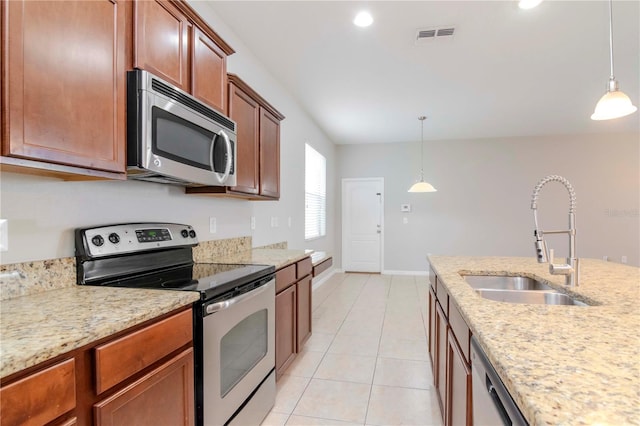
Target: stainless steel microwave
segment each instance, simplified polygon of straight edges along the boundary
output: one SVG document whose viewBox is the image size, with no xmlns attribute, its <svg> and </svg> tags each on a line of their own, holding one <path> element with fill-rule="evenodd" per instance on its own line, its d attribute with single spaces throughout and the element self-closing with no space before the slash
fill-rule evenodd
<svg viewBox="0 0 640 426">
<path fill-rule="evenodd" d="M 127 73 L 127 178 L 132 179 L 189 186 L 195 185 L 236 186 L 236 123 L 185 92 L 148 72 L 141 70 L 134 70 Z"/>
</svg>

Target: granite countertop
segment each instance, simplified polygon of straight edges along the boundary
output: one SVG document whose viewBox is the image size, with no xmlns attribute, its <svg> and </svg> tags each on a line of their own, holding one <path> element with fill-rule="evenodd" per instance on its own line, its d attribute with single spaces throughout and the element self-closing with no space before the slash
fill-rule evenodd
<svg viewBox="0 0 640 426">
<path fill-rule="evenodd" d="M 80 286 L 74 286 L 6 300 L 0 301 L 0 378 L 4 377 L 80 347 L 192 303 L 199 299 L 199 293 L 192 292 Z"/>
<path fill-rule="evenodd" d="M 429 260 L 439 279 L 438 285 L 444 284 L 470 328 L 528 422 L 533 425 L 601 425 L 640 424 L 640 272 L 639 268 L 592 259 L 581 259 L 580 286 L 570 289 L 564 286 L 564 277 L 549 275 L 548 264 L 539 264 L 532 258 L 470 257 L 429 256 Z M 555 288 L 592 305 L 586 306 L 514 304 L 492 301 L 480 297 L 462 278 L 461 274 L 522 275 L 545 281 Z"/>
<path fill-rule="evenodd" d="M 272 265 L 277 269 L 282 268 L 310 256 L 314 250 L 269 249 L 262 249 L 258 248 L 242 252 L 220 257 L 216 257 L 216 262 L 225 263 L 240 263 L 249 264 Z"/>
<path fill-rule="evenodd" d="M 29 271 L 29 282 L 35 292 L 23 291 L 24 296 L 13 297 L 0 301 L 0 378 L 4 377 L 156 317 L 199 300 L 199 294 L 195 292 L 80 286 L 71 284 L 73 268 L 67 267 L 67 273 L 53 274 L 50 268 L 36 268 Z M 257 264 L 273 265 L 278 269 L 310 256 L 312 250 L 262 249 L 248 250 L 222 257 L 213 252 L 202 254 L 205 262 Z M 46 284 L 49 279 L 64 287 L 49 289 Z"/>
</svg>

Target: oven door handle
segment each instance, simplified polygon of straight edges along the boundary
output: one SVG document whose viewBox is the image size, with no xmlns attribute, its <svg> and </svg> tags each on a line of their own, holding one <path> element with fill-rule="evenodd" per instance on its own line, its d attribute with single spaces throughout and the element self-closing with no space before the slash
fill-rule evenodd
<svg viewBox="0 0 640 426">
<path fill-rule="evenodd" d="M 238 296 L 234 298 L 227 300 L 215 303 L 210 304 L 205 307 L 206 314 L 212 314 L 230 308 L 234 305 L 260 295 L 262 293 L 266 291 L 268 287 L 268 284 L 259 288 Z"/>
</svg>

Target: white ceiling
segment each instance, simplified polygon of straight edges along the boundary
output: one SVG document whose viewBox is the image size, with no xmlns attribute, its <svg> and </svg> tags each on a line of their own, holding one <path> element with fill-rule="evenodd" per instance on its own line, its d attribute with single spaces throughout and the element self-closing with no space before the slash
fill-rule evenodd
<svg viewBox="0 0 640 426">
<path fill-rule="evenodd" d="M 336 144 L 346 144 L 420 141 L 419 115 L 426 115 L 425 140 L 639 131 L 639 113 L 618 120 L 596 122 L 589 119 L 598 100 L 605 92 L 609 74 L 608 3 L 604 1 L 545 1 L 537 9 L 521 11 L 515 1 L 212 1 L 211 6 L 284 87 L 291 93 Z M 613 1 L 615 71 L 620 87 L 637 107 L 640 102 L 640 1 Z M 416 29 L 451 24 L 457 28 L 453 39 L 415 44 Z M 376 21 L 366 29 L 355 27 L 351 22 L 355 14 L 361 9 L 368 9 Z"/>
</svg>

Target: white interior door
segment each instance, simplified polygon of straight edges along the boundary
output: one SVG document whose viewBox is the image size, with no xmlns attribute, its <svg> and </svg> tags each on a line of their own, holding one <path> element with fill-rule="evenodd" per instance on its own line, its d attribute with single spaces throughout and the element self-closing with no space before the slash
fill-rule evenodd
<svg viewBox="0 0 640 426">
<path fill-rule="evenodd" d="M 384 184 L 383 178 L 364 178 L 360 179 L 342 179 L 342 263 L 344 271 L 361 272 L 373 272 L 380 273 L 382 269 L 383 216 Z"/>
</svg>

